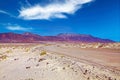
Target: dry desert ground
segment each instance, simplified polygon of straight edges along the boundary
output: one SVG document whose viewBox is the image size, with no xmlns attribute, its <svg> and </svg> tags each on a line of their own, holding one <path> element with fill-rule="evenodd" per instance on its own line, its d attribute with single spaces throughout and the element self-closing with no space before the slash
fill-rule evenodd
<svg viewBox="0 0 120 80">
<path fill-rule="evenodd" d="M 0 80 L 120 80 L 120 43 L 103 44 L 99 43 L 78 43 L 52 42 L 45 42 L 41 43 L 1 43 L 0 46 Z"/>
</svg>

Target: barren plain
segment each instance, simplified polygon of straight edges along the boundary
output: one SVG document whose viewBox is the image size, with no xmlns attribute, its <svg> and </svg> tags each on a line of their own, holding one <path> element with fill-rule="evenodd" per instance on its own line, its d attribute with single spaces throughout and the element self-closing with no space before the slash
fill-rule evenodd
<svg viewBox="0 0 120 80">
<path fill-rule="evenodd" d="M 1 43 L 0 46 L 0 80 L 120 80 L 120 43 L 112 43 L 108 44 L 100 43 L 75 43 L 55 42 L 43 42 L 41 43 Z"/>
</svg>

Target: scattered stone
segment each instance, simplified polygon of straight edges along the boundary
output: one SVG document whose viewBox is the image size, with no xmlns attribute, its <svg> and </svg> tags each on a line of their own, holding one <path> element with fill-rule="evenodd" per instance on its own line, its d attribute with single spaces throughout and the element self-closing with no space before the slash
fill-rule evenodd
<svg viewBox="0 0 120 80">
<path fill-rule="evenodd" d="M 112 78 L 110 77 L 108 77 L 108 80 L 112 80 Z"/>
<path fill-rule="evenodd" d="M 88 70 L 85 70 L 84 75 L 86 75 Z"/>
<path fill-rule="evenodd" d="M 26 69 L 30 69 L 32 67 L 29 66 L 27 67 L 26 68 Z"/>
<path fill-rule="evenodd" d="M 63 70 L 65 70 L 65 67 L 63 67 Z"/>
<path fill-rule="evenodd" d="M 42 58 L 37 61 L 40 62 L 46 59 Z"/>
<path fill-rule="evenodd" d="M 27 80 L 35 80 L 32 78 L 27 78 L 29 79 L 24 79 Z"/>
<path fill-rule="evenodd" d="M 40 64 L 35 65 L 38 67 L 39 65 Z"/>
<path fill-rule="evenodd" d="M 50 63 L 47 62 L 46 64 L 48 65 Z"/>
<path fill-rule="evenodd" d="M 17 61 L 15 60 L 19 60 L 19 58 L 15 58 L 14 60 Z"/>
</svg>

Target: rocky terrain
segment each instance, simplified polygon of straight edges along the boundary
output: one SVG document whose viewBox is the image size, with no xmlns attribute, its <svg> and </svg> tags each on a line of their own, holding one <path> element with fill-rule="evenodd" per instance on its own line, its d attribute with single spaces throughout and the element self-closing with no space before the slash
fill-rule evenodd
<svg viewBox="0 0 120 80">
<path fill-rule="evenodd" d="M 101 50 L 97 50 L 97 51 L 90 48 L 88 49 L 84 49 L 77 47 L 76 48 L 74 43 L 73 47 L 71 44 L 66 43 L 66 48 L 64 43 L 57 43 L 50 42 L 46 43 L 37 44 L 29 43 L 25 43 L 27 44 L 19 43 L 4 43 L 0 44 L 0 80 L 120 80 L 120 54 L 119 50 L 117 51 L 111 50 L 113 51 Z"/>
</svg>

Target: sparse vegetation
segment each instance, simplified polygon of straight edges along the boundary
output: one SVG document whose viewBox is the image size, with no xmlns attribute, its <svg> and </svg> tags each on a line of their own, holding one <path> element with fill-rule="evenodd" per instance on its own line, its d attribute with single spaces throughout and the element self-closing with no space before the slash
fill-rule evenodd
<svg viewBox="0 0 120 80">
<path fill-rule="evenodd" d="M 56 48 L 56 44 L 49 48 L 49 46 L 44 46 L 44 44 L 38 45 L 33 47 L 27 46 L 18 46 L 22 44 L 15 44 L 19 47 L 13 46 L 15 47 L 10 47 L 2 46 L 3 48 L 0 49 L 0 57 L 1 73 L 7 73 L 1 75 L 0 80 L 8 79 L 13 80 L 11 79 L 17 80 L 15 79 L 26 80 L 45 80 L 43 79 L 50 80 L 56 80 L 61 79 L 75 80 L 79 79 L 86 80 L 94 80 L 92 79 L 99 80 L 118 80 L 119 78 L 119 71 L 115 70 L 119 67 L 115 66 L 115 69 L 111 67 L 107 68 L 109 65 L 107 66 L 103 64 L 100 64 L 96 62 L 92 61 L 94 60 L 94 57 L 97 62 L 96 56 L 97 54 L 91 56 L 95 52 L 92 53 L 92 49 L 81 49 L 83 52 L 78 56 L 77 52 L 79 53 L 79 48 L 72 48 L 74 45 L 72 47 L 68 48 L 61 47 L 65 45 L 61 45 L 60 48 Z M 15 73 L 16 75 L 16 72 L 11 72 L 11 70 L 14 71 L 15 71 L 17 67 L 19 70 L 18 77 L 13 78 L 6 75 L 14 76 Z M 86 54 L 89 53 L 89 50 L 90 50 L 90 53 L 88 59 L 86 58 L 87 56 Z M 115 59 L 120 60 L 116 56 L 116 54 L 115 53 Z M 86 53 L 85 56 L 84 56 L 84 51 L 85 51 L 88 50 L 88 52 L 85 52 Z M 93 51 L 97 52 L 97 49 L 93 49 Z M 106 51 L 106 49 L 101 49 L 98 51 L 102 50 Z M 114 58 L 111 58 L 111 55 L 110 55 L 110 59 L 112 59 L 113 61 Z M 23 76 L 24 75 L 21 79 L 21 72 Z M 111 49 L 108 53 L 111 54 L 111 51 L 110 53 Z M 71 55 L 67 55 L 68 52 Z M 100 58 L 102 61 L 101 55 Z M 26 74 L 26 73 L 28 73 L 27 77 Z M 109 56 L 108 54 L 105 56 Z M 92 59 L 89 61 L 87 60 Z M 24 45 L 29 45 L 27 44 L 26 44 Z M 77 45 L 78 47 L 80 46 L 78 45 Z M 69 51 L 66 50 L 68 49 Z M 80 55 L 80 60 L 79 58 Z M 60 73 L 60 78 L 59 76 Z M 11 44 L 9 45 L 11 46 Z M 73 55 L 74 53 L 74 57 Z M 92 56 L 93 58 L 91 58 Z M 68 45 L 69 47 L 69 44 Z M 112 54 L 113 56 L 113 53 Z M 118 57 L 118 54 L 117 55 Z M 117 62 L 116 63 L 117 65 Z M 12 73 L 14 74 L 11 74 Z M 39 77 L 36 77 L 37 76 Z"/>
<path fill-rule="evenodd" d="M 45 46 L 48 46 L 52 44 L 50 44 L 45 44 Z"/>
<path fill-rule="evenodd" d="M 41 51 L 40 56 L 45 55 L 48 53 L 45 51 Z"/>
<path fill-rule="evenodd" d="M 12 50 L 7 50 L 6 53 L 12 53 Z"/>
<path fill-rule="evenodd" d="M 27 52 L 31 49 L 29 48 L 27 48 L 26 47 L 25 52 Z"/>
<path fill-rule="evenodd" d="M 2 55 L 1 57 L 0 55 L 0 60 L 5 60 L 7 57 L 7 55 Z"/>
<path fill-rule="evenodd" d="M 61 54 L 61 58 L 64 58 L 66 56 L 62 55 Z"/>
</svg>

